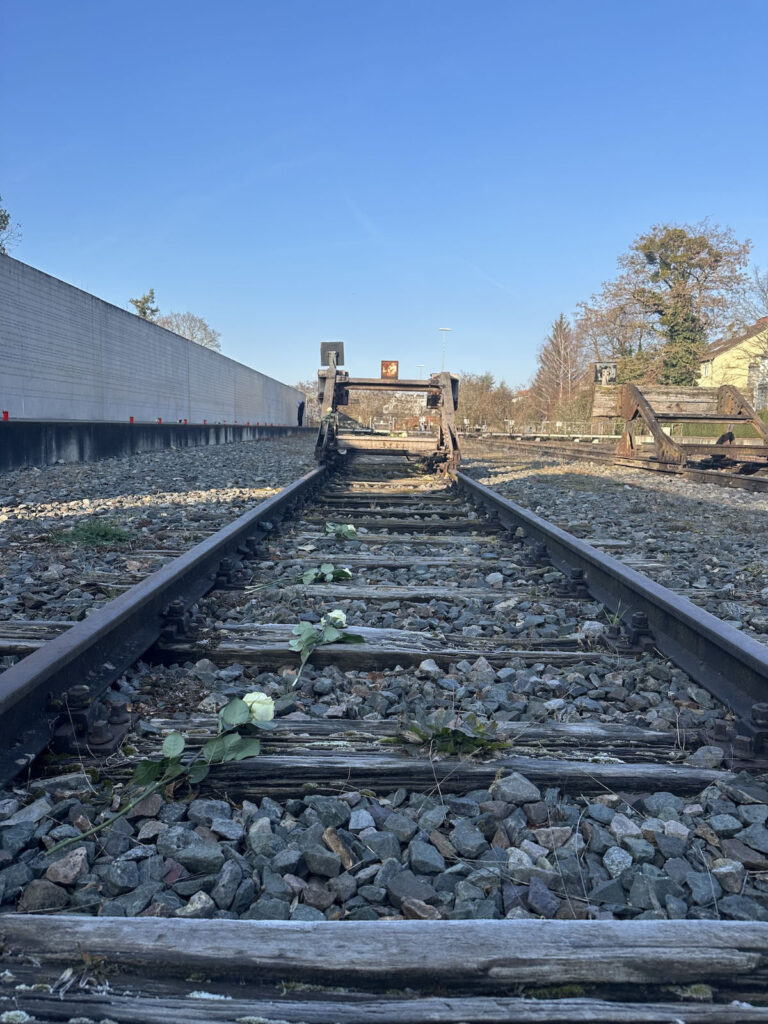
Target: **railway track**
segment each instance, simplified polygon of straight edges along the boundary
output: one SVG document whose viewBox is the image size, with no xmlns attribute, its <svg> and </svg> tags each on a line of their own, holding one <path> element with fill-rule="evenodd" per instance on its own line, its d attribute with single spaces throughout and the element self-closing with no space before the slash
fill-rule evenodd
<svg viewBox="0 0 768 1024">
<path fill-rule="evenodd" d="M 699 466 L 688 464 L 684 466 L 661 462 L 649 454 L 630 457 L 616 454 L 615 444 L 594 444 L 586 438 L 583 442 L 522 435 L 506 439 L 496 438 L 486 442 L 496 450 L 503 449 L 531 454 L 537 452 L 542 454 L 614 465 L 621 467 L 674 475 L 695 482 L 762 493 L 768 491 L 768 468 L 765 462 L 766 448 L 755 446 L 754 463 L 735 462 L 728 459 L 728 452 L 734 453 L 732 449 L 721 452 L 712 445 L 701 445 L 699 453 L 702 457 Z M 712 453 L 718 456 L 722 455 L 722 463 L 719 467 L 712 463 Z M 734 451 L 743 452 L 749 448 L 745 446 L 738 446 Z"/>
<path fill-rule="evenodd" d="M 2 675 L 0 773 L 10 788 L 0 824 L 3 896 L 3 959 L 0 1011 L 30 1015 L 6 1020 L 227 1021 L 768 1021 L 768 791 L 766 787 L 767 649 L 626 566 L 458 473 L 453 485 L 404 457 L 361 455 L 333 470 L 316 469 L 78 623 L 8 640 L 22 659 Z M 253 690 L 274 702 L 276 715 L 258 756 L 216 764 L 191 790 L 182 776 L 94 835 L 85 833 L 125 805 L 136 764 L 159 756 L 164 737 L 181 732 L 190 758 L 217 737 L 217 711 Z M 340 636 L 314 649 L 297 681 L 296 623 L 318 627 L 333 612 Z M 54 755 L 38 756 L 54 734 Z"/>
</svg>

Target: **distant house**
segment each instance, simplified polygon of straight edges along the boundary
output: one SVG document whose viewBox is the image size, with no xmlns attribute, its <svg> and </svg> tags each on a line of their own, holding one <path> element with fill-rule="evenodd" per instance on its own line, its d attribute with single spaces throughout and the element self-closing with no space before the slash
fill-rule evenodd
<svg viewBox="0 0 768 1024">
<path fill-rule="evenodd" d="M 700 362 L 700 374 L 698 385 L 704 387 L 717 387 L 723 384 L 729 384 L 752 391 L 756 409 L 768 408 L 768 317 L 763 317 L 750 327 L 738 334 L 715 342 L 708 346 Z"/>
</svg>

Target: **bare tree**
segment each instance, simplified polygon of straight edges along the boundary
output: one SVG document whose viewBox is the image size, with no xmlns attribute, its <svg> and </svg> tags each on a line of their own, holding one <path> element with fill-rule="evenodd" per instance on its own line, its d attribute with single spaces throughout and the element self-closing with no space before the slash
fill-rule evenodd
<svg viewBox="0 0 768 1024">
<path fill-rule="evenodd" d="M 750 326 L 768 315 L 768 270 L 763 271 L 755 265 L 752 269 L 752 273 L 740 298 L 738 306 L 739 317 L 742 326 Z"/>
<path fill-rule="evenodd" d="M 552 325 L 552 330 L 540 349 L 538 355 L 538 368 L 532 386 L 535 399 L 542 418 L 551 418 L 556 415 L 565 418 L 573 416 L 576 402 L 585 389 L 585 374 L 587 366 L 587 355 L 582 336 L 574 329 L 563 313 Z"/>
<path fill-rule="evenodd" d="M 592 358 L 597 361 L 604 360 L 620 360 L 632 357 L 657 340 L 651 316 L 632 295 L 632 290 L 623 278 L 617 281 L 605 283 L 599 293 L 592 296 L 589 301 L 578 304 L 575 326 Z"/>
<path fill-rule="evenodd" d="M 172 312 L 157 317 L 155 321 L 158 325 L 202 346 L 217 351 L 221 351 L 220 333 L 209 326 L 203 318 L 190 312 Z"/>
</svg>

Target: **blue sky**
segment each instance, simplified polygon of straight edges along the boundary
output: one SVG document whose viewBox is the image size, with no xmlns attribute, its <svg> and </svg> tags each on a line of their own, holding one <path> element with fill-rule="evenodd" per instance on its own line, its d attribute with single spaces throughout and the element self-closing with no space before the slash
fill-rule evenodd
<svg viewBox="0 0 768 1024">
<path fill-rule="evenodd" d="M 0 194 L 24 235 L 11 255 L 120 306 L 153 285 L 162 311 L 192 310 L 221 332 L 224 353 L 290 382 L 315 376 L 321 340 L 342 338 L 352 374 L 377 376 L 380 358 L 400 359 L 403 376 L 440 367 L 440 327 L 447 327 L 450 368 L 491 372 L 513 384 L 523 384 L 534 371 L 536 351 L 559 312 L 569 313 L 614 273 L 616 259 L 636 235 L 659 221 L 694 222 L 707 217 L 754 241 L 753 261 L 768 268 L 768 134 L 765 71 L 767 0 L 635 0 L 525 3 L 499 0 L 152 0 L 5 0 L 0 87 Z"/>
</svg>

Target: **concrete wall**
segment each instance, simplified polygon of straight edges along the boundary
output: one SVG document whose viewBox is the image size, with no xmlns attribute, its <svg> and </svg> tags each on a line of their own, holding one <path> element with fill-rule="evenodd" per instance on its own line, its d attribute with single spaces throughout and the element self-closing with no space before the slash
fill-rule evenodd
<svg viewBox="0 0 768 1024">
<path fill-rule="evenodd" d="M 157 421 L 221 422 L 295 424 L 299 391 L 246 366 L 192 342 L 5 255 L 0 255 L 0 409 L 8 411 L 11 419 L 110 421 Z"/>
<path fill-rule="evenodd" d="M 304 437 L 308 443 L 315 433 L 315 428 L 235 426 L 230 424 L 213 426 L 145 423 L 65 422 L 11 420 L 0 423 L 0 472 L 27 467 L 50 465 L 60 462 L 85 462 L 171 448 L 224 444 L 242 441 L 267 440 L 277 437 Z"/>
</svg>

